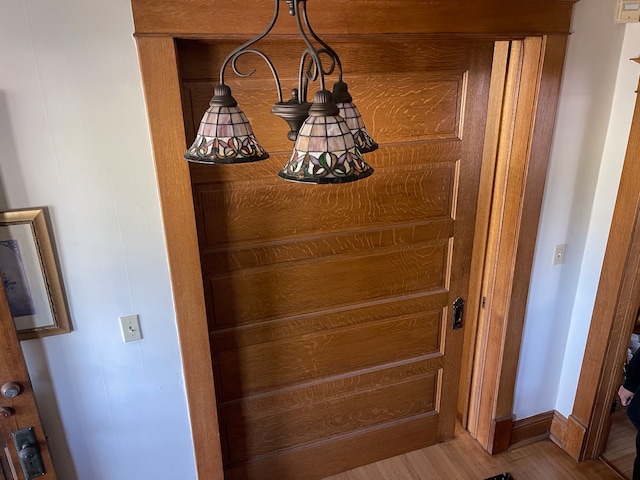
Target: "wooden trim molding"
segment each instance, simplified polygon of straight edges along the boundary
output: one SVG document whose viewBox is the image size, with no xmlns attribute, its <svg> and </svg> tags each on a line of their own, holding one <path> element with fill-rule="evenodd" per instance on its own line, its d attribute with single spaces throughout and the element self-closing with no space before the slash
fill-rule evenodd
<svg viewBox="0 0 640 480">
<path fill-rule="evenodd" d="M 484 262 L 482 296 L 488 299 L 478 317 L 473 379 L 471 384 L 467 427 L 472 436 L 491 453 L 499 453 L 508 447 L 509 441 L 499 426 L 511 418 L 516 377 L 536 235 L 549 154 L 566 45 L 566 36 L 536 37 L 511 43 L 502 104 L 500 131 L 492 141 L 497 145 L 497 157 L 486 253 Z"/>
<path fill-rule="evenodd" d="M 515 448 L 539 441 L 550 437 L 553 422 L 557 412 L 552 411 L 542 413 L 513 422 L 513 427 L 511 433 L 511 437 L 510 448 Z"/>
<path fill-rule="evenodd" d="M 637 97 L 623 169 L 598 288 L 574 405 L 567 432 L 572 432 L 565 441 L 566 451 L 577 460 L 596 458 L 602 453 L 608 436 L 610 407 L 615 397 L 620 369 L 623 364 L 628 340 L 636 320 L 640 302 L 640 187 L 637 180 L 640 176 L 640 97 Z"/>
<path fill-rule="evenodd" d="M 498 145 L 498 141 L 500 133 L 507 68 L 509 63 L 510 42 L 506 41 L 495 42 L 485 134 L 480 184 L 477 207 L 471 270 L 468 299 L 468 304 L 478 306 L 482 303 L 484 272 L 484 265 L 487 257 L 489 230 Z M 459 419 L 464 427 L 468 428 L 470 415 L 469 411 L 474 374 L 474 369 L 479 320 L 481 309 L 469 309 L 466 319 L 459 385 L 458 406 Z M 476 377 L 483 372 L 476 370 Z M 476 418 L 472 413 L 471 418 Z"/>
<path fill-rule="evenodd" d="M 0 475 L 4 472 L 5 461 L 14 474 L 10 478 L 17 478 L 15 470 L 19 471 L 20 479 L 24 479 L 13 443 L 11 432 L 31 427 L 34 429 L 34 433 L 43 463 L 45 474 L 39 478 L 46 480 L 56 480 L 57 478 L 47 440 L 40 418 L 33 389 L 21 346 L 5 293 L 3 289 L 0 293 L 0 366 L 0 385 L 10 382 L 18 383 L 22 388 L 21 394 L 11 398 L 2 397 L 2 407 L 13 409 L 13 413 L 6 417 L 2 417 L 2 428 L 0 428 L 0 445 L 10 447 L 1 453 L 3 465 L 0 465 Z M 1 478 L 8 478 L 4 474 Z"/>
<path fill-rule="evenodd" d="M 504 418 L 496 420 L 492 420 L 490 433 L 489 437 L 491 442 L 487 449 L 490 454 L 500 453 L 506 451 L 511 444 L 512 436 L 512 432 L 514 425 L 514 421 L 512 415 Z"/>
<path fill-rule="evenodd" d="M 186 143 L 184 132 L 181 98 L 174 39 L 168 36 L 138 38 L 137 43 L 152 140 L 165 232 L 172 286 L 194 446 L 198 479 L 223 480 L 221 452 L 212 366 L 210 360 L 210 349 L 201 269 L 189 169 L 182 157 Z"/>
<path fill-rule="evenodd" d="M 511 441 L 509 447 L 510 449 L 517 448 L 548 438 L 561 448 L 564 448 L 564 443 L 567 432 L 569 420 L 557 411 L 553 410 L 522 419 L 513 422 L 513 426 L 510 433 Z"/>
<path fill-rule="evenodd" d="M 500 72 L 505 78 L 499 82 L 503 89 L 500 96 L 492 99 L 500 108 L 496 111 L 490 108 L 490 113 L 498 118 L 493 122 L 497 128 L 488 131 L 484 146 L 492 145 L 491 151 L 495 153 L 491 205 L 488 217 L 487 245 L 482 267 L 478 270 L 482 273 L 481 295 L 487 299 L 480 308 L 477 324 L 474 370 L 471 385 L 467 428 L 472 436 L 489 451 L 493 451 L 493 438 L 495 434 L 494 393 L 497 389 L 501 369 L 500 358 L 504 344 L 500 334 L 502 326 L 498 324 L 504 316 L 492 317 L 494 306 L 500 307 L 504 303 L 494 288 L 496 276 L 507 274 L 498 272 L 498 254 L 500 247 L 502 227 L 505 202 L 505 191 L 507 187 L 507 174 L 511 159 L 509 153 L 517 101 L 518 85 L 521 73 L 523 42 L 517 41 L 495 46 L 494 68 L 500 65 Z M 477 368 L 478 364 L 485 367 L 481 369 Z M 499 81 L 494 75 L 492 81 Z M 516 172 L 522 169 L 514 166 Z M 506 241 L 513 245 L 514 240 Z"/>
<path fill-rule="evenodd" d="M 404 0 L 351 0 L 335 2 L 334 8 L 339 8 L 341 14 L 337 15 L 327 10 L 327 3 L 320 1 L 308 1 L 308 11 L 314 30 L 323 34 L 416 33 L 458 35 L 462 34 L 489 35 L 493 38 L 506 37 L 511 38 L 545 34 L 568 34 L 573 4 L 578 0 L 465 0 L 453 2 L 449 0 L 422 0 L 422 9 L 408 8 Z M 260 33 L 269 23 L 272 16 L 272 2 L 264 1 L 265 8 L 249 8 L 251 15 L 238 15 L 238 4 L 236 0 L 180 0 L 165 1 L 149 0 L 132 0 L 132 6 L 137 34 L 168 34 L 185 37 L 193 36 L 202 37 L 221 33 L 243 35 Z M 295 33 L 294 21 L 285 26 L 277 25 L 275 31 L 279 33 Z M 367 9 L 367 17 L 374 20 L 365 22 L 353 20 L 362 19 L 362 9 Z"/>
<path fill-rule="evenodd" d="M 563 441 L 563 450 L 569 455 L 577 461 L 581 461 L 584 443 L 586 437 L 587 427 L 572 415 L 567 420 Z"/>
<path fill-rule="evenodd" d="M 557 445 L 564 450 L 564 444 L 568 421 L 567 419 L 558 412 L 554 411 L 550 432 L 550 439 Z"/>
</svg>

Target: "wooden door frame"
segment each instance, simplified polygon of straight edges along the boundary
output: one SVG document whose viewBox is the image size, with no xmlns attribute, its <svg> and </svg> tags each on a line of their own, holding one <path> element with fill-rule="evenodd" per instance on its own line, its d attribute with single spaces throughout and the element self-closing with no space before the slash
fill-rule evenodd
<svg viewBox="0 0 640 480">
<path fill-rule="evenodd" d="M 43 463 L 45 474 L 40 477 L 44 480 L 56 480 L 57 478 L 44 430 L 42 426 L 28 370 L 4 290 L 0 291 L 0 316 L 2 320 L 0 324 L 0 365 L 2 365 L 2 375 L 0 375 L 0 385 L 10 382 L 15 382 L 22 386 L 22 393 L 11 399 L 2 398 L 1 403 L 3 407 L 13 408 L 13 414 L 8 417 L 0 417 L 2 439 L 7 448 L 7 461 L 12 464 L 19 479 L 24 479 L 24 475 L 19 463 L 18 454 L 11 436 L 12 431 L 33 427 L 35 436 Z M 0 455 L 5 456 L 4 450 Z"/>
<path fill-rule="evenodd" d="M 574 0 L 529 0 L 523 12 L 521 2 L 510 0 L 490 0 L 463 2 L 424 1 L 425 13 L 433 6 L 434 16 L 423 15 L 403 5 L 405 0 L 386 0 L 379 5 L 390 15 L 405 16 L 406 34 L 415 33 L 502 40 L 537 37 L 539 55 L 534 76 L 522 76 L 518 88 L 527 93 L 516 97 L 514 108 L 521 113 L 513 129 L 514 136 L 501 138 L 513 152 L 506 157 L 513 175 L 504 194 L 520 200 L 514 205 L 506 202 L 503 216 L 511 226 L 489 236 L 487 203 L 480 207 L 474 243 L 473 275 L 477 288 L 482 288 L 483 265 L 492 269 L 503 287 L 501 298 L 488 297 L 494 309 L 504 314 L 490 317 L 485 327 L 500 333 L 501 342 L 486 341 L 477 345 L 503 361 L 490 364 L 474 355 L 478 310 L 470 306 L 465 338 L 465 368 L 461 377 L 460 406 L 466 424 L 469 398 L 475 395 L 481 412 L 474 434 L 486 450 L 495 453 L 508 446 L 511 432 L 513 393 L 536 236 L 559 92 L 561 73 Z M 232 25 L 208 20 L 201 11 L 214 2 L 221 10 L 233 9 L 232 0 L 176 0 L 169 4 L 148 0 L 132 0 L 137 42 L 162 210 L 178 331 L 179 336 L 198 478 L 223 480 L 220 439 L 217 424 L 216 398 L 210 355 L 210 348 L 189 166 L 182 158 L 186 145 L 175 39 L 244 33 L 264 23 L 258 16 L 244 16 Z M 488 154 L 479 198 L 493 199 L 494 159 Z M 336 26 L 327 15 L 316 30 L 329 33 L 354 33 L 343 23 Z M 491 265 L 485 265 L 485 251 L 490 242 L 499 242 L 502 252 Z M 356 8 L 357 0 L 341 4 L 345 8 Z M 488 395 L 489 380 L 496 395 Z M 480 379 L 471 387 L 473 373 Z M 384 26 L 379 24 L 376 31 L 385 33 Z M 477 13 L 469 15 L 469 6 Z"/>
<path fill-rule="evenodd" d="M 610 411 L 621 377 L 621 368 L 625 359 L 629 340 L 640 306 L 640 188 L 637 180 L 640 176 L 640 96 L 637 96 L 621 178 L 587 340 L 583 362 L 572 412 L 568 420 L 563 447 L 573 458 L 580 461 L 599 457 L 605 448 L 610 428 Z M 639 63 L 640 59 L 632 59 Z"/>
<path fill-rule="evenodd" d="M 550 150 L 567 40 L 566 36 L 554 35 L 541 37 L 529 37 L 522 41 L 496 42 L 485 149 L 485 163 L 483 167 L 483 184 L 479 197 L 472 269 L 476 273 L 472 279 L 469 296 L 478 308 L 466 330 L 458 408 L 463 424 L 474 438 L 490 453 L 495 454 L 506 450 L 511 443 L 515 383 L 539 218 Z"/>
</svg>

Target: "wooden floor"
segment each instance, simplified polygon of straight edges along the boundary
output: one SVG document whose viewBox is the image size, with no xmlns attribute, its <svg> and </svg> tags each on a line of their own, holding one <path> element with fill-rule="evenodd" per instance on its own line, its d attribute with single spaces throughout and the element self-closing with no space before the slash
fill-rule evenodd
<svg viewBox="0 0 640 480">
<path fill-rule="evenodd" d="M 621 473 L 624 478 L 630 479 L 632 475 L 633 463 L 635 456 L 635 440 L 636 430 L 626 416 L 624 408 L 618 406 L 616 411 L 612 416 L 612 426 L 605 452 L 602 457 L 612 468 Z"/>
<path fill-rule="evenodd" d="M 456 429 L 456 436 L 454 440 L 372 464 L 329 477 L 323 480 L 480 480 L 509 471 L 515 480 L 577 480 L 584 479 L 597 480 L 602 479 L 618 480 L 622 478 L 601 461 L 591 461 L 578 464 L 549 439 L 525 446 L 494 456 L 489 455 L 458 425 Z"/>
</svg>

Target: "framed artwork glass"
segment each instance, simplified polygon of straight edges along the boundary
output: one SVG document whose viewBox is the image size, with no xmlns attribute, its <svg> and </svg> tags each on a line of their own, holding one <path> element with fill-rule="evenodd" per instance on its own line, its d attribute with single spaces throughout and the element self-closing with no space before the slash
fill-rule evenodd
<svg viewBox="0 0 640 480">
<path fill-rule="evenodd" d="M 5 294 L 20 340 L 71 332 L 67 305 L 43 209 L 30 209 L 0 212 L 0 273 Z"/>
</svg>

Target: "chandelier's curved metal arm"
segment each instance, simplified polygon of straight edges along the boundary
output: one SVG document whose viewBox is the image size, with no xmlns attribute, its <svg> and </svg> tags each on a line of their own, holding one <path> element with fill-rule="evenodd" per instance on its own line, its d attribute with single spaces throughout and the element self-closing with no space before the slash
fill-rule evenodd
<svg viewBox="0 0 640 480">
<path fill-rule="evenodd" d="M 320 89 L 325 91 L 325 81 L 324 77 L 325 75 L 319 55 L 319 53 L 309 38 L 303 27 L 302 18 L 304 18 L 306 27 L 309 28 L 308 21 L 306 17 L 306 0 L 294 0 L 294 13 L 299 32 L 303 40 L 307 46 L 307 48 L 303 53 L 301 59 L 301 70 L 307 56 L 310 56 L 312 60 L 315 64 L 316 70 L 319 75 L 320 83 Z M 300 13 L 299 3 L 303 3 L 301 16 Z M 301 82 L 299 86 L 301 91 L 303 86 Z M 302 83 L 302 78 L 299 79 Z"/>
<path fill-rule="evenodd" d="M 331 52 L 323 48 L 317 51 L 319 55 L 326 54 L 330 62 L 329 68 L 324 68 L 323 71 L 325 75 L 331 75 L 334 71 L 337 64 L 340 71 L 340 79 L 341 77 L 341 67 L 338 59 L 331 54 Z M 323 63 L 320 67 L 324 67 Z"/>
<path fill-rule="evenodd" d="M 329 58 L 331 61 L 329 68 L 323 68 L 322 63 L 319 67 L 314 60 L 310 51 L 307 49 L 302 53 L 299 74 L 299 89 L 302 93 L 302 98 L 306 98 L 307 92 L 308 84 L 317 80 L 319 75 L 320 68 L 322 68 L 322 73 L 325 75 L 331 75 L 335 69 L 336 63 L 330 55 Z M 319 54 L 326 53 L 324 49 L 318 51 Z"/>
<path fill-rule="evenodd" d="M 278 98 L 278 103 L 283 101 L 281 85 L 276 69 L 272 62 L 265 53 L 259 50 L 255 49 L 246 49 L 236 53 L 233 57 L 232 64 L 232 68 L 234 72 L 240 77 L 245 78 L 253 75 L 256 71 L 255 69 L 247 73 L 242 73 L 238 68 L 236 63 L 240 57 L 246 54 L 252 53 L 257 55 L 263 59 L 267 64 L 273 76 L 275 81 Z"/>
<path fill-rule="evenodd" d="M 309 73 L 314 65 L 313 59 L 309 59 L 309 66 L 305 68 L 306 63 L 307 59 L 311 55 L 308 50 L 304 50 L 302 54 L 300 63 L 298 84 L 299 88 L 299 97 L 303 103 L 307 98 L 307 92 L 309 80 L 314 81 L 317 76 L 309 75 Z"/>
<path fill-rule="evenodd" d="M 224 73 L 229 62 L 233 60 L 234 65 L 238 57 L 242 55 L 244 50 L 248 50 L 249 47 L 263 38 L 273 29 L 279 15 L 280 0 L 275 0 L 274 14 L 272 19 L 265 31 L 254 38 L 241 45 L 232 51 L 224 60 L 220 72 L 220 83 L 224 85 Z M 271 61 L 266 58 L 266 55 L 259 53 L 266 60 L 273 72 L 276 72 Z M 237 73 L 237 70 L 234 66 L 234 71 Z M 253 51 L 255 54 L 257 51 Z M 276 79 L 277 81 L 277 74 Z"/>
<path fill-rule="evenodd" d="M 339 81 L 342 81 L 342 72 L 343 74 L 342 65 L 340 59 L 336 52 L 322 39 L 318 36 L 312 28 L 308 19 L 306 5 L 306 0 L 303 0 L 303 4 L 302 13 L 304 21 L 305 26 L 309 32 L 312 37 L 320 44 L 325 48 L 319 50 L 319 53 L 326 53 L 331 60 L 332 64 L 329 73 L 324 73 L 329 76 L 334 70 L 336 63 L 338 67 L 338 71 Z"/>
</svg>

